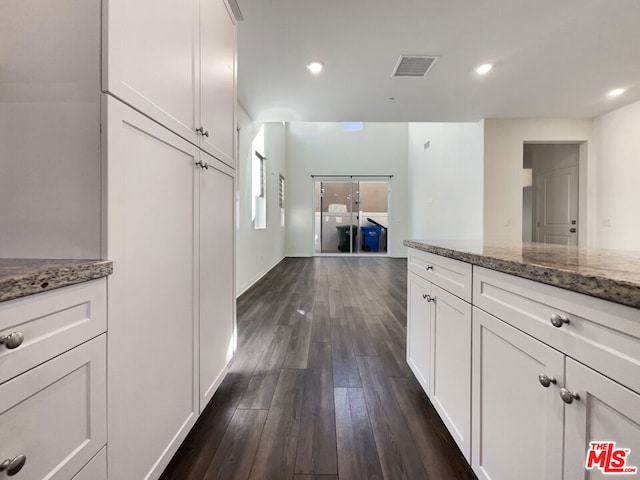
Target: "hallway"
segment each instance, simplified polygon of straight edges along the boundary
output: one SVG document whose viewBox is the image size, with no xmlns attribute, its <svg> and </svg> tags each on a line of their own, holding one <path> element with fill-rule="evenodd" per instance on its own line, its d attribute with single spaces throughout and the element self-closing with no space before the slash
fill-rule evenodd
<svg viewBox="0 0 640 480">
<path fill-rule="evenodd" d="M 238 350 L 228 375 L 163 475 L 161 480 L 244 479 L 298 480 L 369 479 L 431 479 L 438 480 L 475 478 L 405 362 L 406 318 L 406 260 L 385 258 L 287 258 L 237 300 Z"/>
</svg>

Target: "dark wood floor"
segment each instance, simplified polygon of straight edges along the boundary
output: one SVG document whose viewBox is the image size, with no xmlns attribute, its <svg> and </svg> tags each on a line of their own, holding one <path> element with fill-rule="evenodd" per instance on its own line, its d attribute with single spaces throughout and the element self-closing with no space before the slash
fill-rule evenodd
<svg viewBox="0 0 640 480">
<path fill-rule="evenodd" d="M 384 258 L 316 258 L 287 258 L 237 300 L 238 350 L 229 373 L 192 431 L 164 473 L 161 480 L 262 479 L 278 480 L 467 479 L 475 478 L 405 362 L 406 324 L 406 260 Z"/>
</svg>

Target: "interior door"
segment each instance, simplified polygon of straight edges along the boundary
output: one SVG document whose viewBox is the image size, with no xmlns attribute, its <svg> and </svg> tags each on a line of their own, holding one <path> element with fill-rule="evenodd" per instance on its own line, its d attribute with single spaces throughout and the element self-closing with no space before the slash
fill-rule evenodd
<svg viewBox="0 0 640 480">
<path fill-rule="evenodd" d="M 577 223 L 578 213 L 578 166 L 574 165 L 541 173 L 536 176 L 536 202 L 537 242 L 567 245 L 578 245 L 578 227 Z"/>
</svg>

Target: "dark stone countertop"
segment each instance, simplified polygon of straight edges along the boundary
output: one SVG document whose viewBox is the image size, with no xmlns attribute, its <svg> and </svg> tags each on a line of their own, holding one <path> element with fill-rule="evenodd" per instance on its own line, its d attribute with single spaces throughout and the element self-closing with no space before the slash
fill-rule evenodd
<svg viewBox="0 0 640 480">
<path fill-rule="evenodd" d="M 404 240 L 405 246 L 528 279 L 640 309 L 640 252 L 597 249 L 536 243 L 481 242 L 453 240 Z"/>
<path fill-rule="evenodd" d="M 111 261 L 101 260 L 75 260 L 53 259 L 6 259 L 0 258 L 0 302 L 14 299 L 67 286 L 84 282 L 103 277 L 113 273 L 113 265 Z"/>
</svg>

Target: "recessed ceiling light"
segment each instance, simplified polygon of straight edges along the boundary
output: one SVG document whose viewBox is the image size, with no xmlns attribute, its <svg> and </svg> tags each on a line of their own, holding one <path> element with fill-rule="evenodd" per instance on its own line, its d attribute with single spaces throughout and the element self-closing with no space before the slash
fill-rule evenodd
<svg viewBox="0 0 640 480">
<path fill-rule="evenodd" d="M 316 61 L 310 63 L 306 66 L 309 71 L 314 74 L 318 74 L 322 71 L 323 67 L 323 63 Z"/>
<path fill-rule="evenodd" d="M 614 97 L 618 96 L 624 93 L 625 91 L 625 89 L 621 88 L 617 88 L 612 90 L 608 93 L 609 96 Z"/>
<path fill-rule="evenodd" d="M 480 75 L 484 75 L 488 73 L 492 68 L 493 67 L 492 64 L 483 64 L 476 68 L 476 73 Z"/>
</svg>

